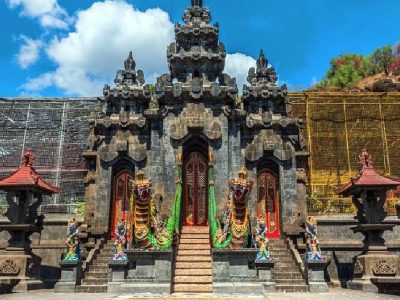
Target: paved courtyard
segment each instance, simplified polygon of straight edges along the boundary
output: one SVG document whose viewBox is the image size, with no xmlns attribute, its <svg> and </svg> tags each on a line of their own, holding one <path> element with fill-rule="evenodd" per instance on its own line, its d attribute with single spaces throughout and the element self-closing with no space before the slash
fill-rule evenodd
<svg viewBox="0 0 400 300">
<path fill-rule="evenodd" d="M 249 296 L 245 297 L 241 296 L 234 297 L 230 296 L 215 296 L 204 294 L 177 294 L 166 297 L 148 297 L 129 295 L 101 294 L 87 294 L 83 293 L 71 294 L 54 293 L 50 290 L 33 291 L 27 294 L 23 293 L 0 295 L 0 299 L 5 300 L 51 300 L 55 299 L 70 300 L 100 300 L 119 299 L 123 300 L 134 299 L 132 300 L 141 299 L 149 300 L 158 299 L 176 299 L 183 298 L 192 300 L 199 299 L 256 299 L 279 300 L 338 300 L 350 299 L 353 300 L 370 300 L 381 299 L 385 300 L 392 299 L 400 299 L 400 296 L 387 295 L 361 292 L 338 288 L 331 288 L 330 293 L 322 294 L 298 293 L 277 293 L 268 295 L 264 297 Z"/>
</svg>

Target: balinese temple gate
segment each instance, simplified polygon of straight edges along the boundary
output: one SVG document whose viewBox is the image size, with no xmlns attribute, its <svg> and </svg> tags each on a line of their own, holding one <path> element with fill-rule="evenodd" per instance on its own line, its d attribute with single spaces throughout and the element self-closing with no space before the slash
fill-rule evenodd
<svg viewBox="0 0 400 300">
<path fill-rule="evenodd" d="M 308 289 L 299 264 L 292 258 L 286 238 L 297 238 L 303 233 L 306 211 L 306 168 L 308 153 L 301 132 L 302 120 L 292 117 L 286 86 L 279 86 L 275 70 L 261 50 L 255 69 L 250 67 L 247 84 L 243 86 L 243 96 L 239 97 L 236 80 L 224 72 L 226 51 L 223 43 L 219 41 L 219 25 L 211 23 L 210 9 L 203 7 L 201 0 L 192 0 L 191 6 L 185 10 L 182 24 L 175 24 L 175 41 L 168 46 L 167 53 L 169 72 L 159 77 L 155 85 L 145 84 L 143 72 L 137 68 L 132 52 L 125 61 L 124 69 L 117 71 L 114 87 L 105 86 L 103 108 L 100 113 L 92 113 L 90 120 L 91 129 L 84 156 L 87 160 L 85 233 L 87 237 L 86 250 L 90 251 L 96 245 L 102 250 L 87 263 L 82 284 L 77 286 L 77 291 L 149 292 L 145 287 L 154 284 L 153 292 L 166 293 L 177 291 L 187 292 L 264 293 L 265 275 L 253 265 L 257 252 L 255 239 L 260 223 L 276 254 L 288 258 L 289 265 L 274 264 L 276 278 L 289 271 L 297 283 L 285 281 L 284 276 L 276 285 L 277 290 L 290 291 Z M 123 228 L 128 264 L 110 265 L 113 274 L 111 279 L 107 277 L 108 267 L 100 263 L 111 259 L 114 240 L 118 239 L 117 228 Z M 144 252 L 143 248 L 153 249 Z"/>
</svg>

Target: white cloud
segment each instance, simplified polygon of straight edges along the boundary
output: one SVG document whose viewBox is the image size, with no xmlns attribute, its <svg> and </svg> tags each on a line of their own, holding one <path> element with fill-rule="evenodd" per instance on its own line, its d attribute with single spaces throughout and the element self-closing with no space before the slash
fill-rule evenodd
<svg viewBox="0 0 400 300">
<path fill-rule="evenodd" d="M 12 8 L 21 7 L 21 15 L 26 16 L 33 18 L 38 18 L 41 26 L 45 27 L 62 28 L 67 28 L 70 21 L 67 12 L 63 8 L 58 5 L 57 0 L 8 0 L 9 6 Z"/>
<path fill-rule="evenodd" d="M 116 70 L 122 68 L 124 59 L 128 56 L 129 51 L 133 51 L 137 67 L 144 70 L 146 79 L 154 79 L 157 75 L 167 71 L 166 49 L 168 45 L 174 38 L 174 25 L 170 20 L 168 14 L 160 9 L 149 9 L 143 12 L 136 9 L 124 1 L 95 2 L 89 9 L 78 12 L 74 29 L 64 38 L 53 38 L 46 50 L 47 55 L 59 67 L 54 71 L 30 80 L 22 88 L 33 90 L 53 85 L 65 90 L 66 94 L 71 94 L 88 96 L 101 95 L 104 83 L 110 82 L 110 78 L 114 76 Z"/>
<path fill-rule="evenodd" d="M 145 72 L 146 82 L 154 83 L 157 76 L 168 71 L 166 52 L 167 47 L 174 39 L 174 25 L 166 12 L 158 8 L 140 11 L 124 1 L 112 0 L 107 0 L 103 2 L 96 2 L 88 9 L 78 12 L 75 18 L 74 28 L 62 38 L 55 37 L 49 42 L 46 48 L 46 53 L 50 60 L 55 63 L 56 69 L 43 74 L 36 78 L 29 79 L 22 87 L 23 92 L 37 92 L 48 87 L 56 87 L 64 91 L 66 95 L 92 96 L 101 95 L 104 84 L 111 82 L 117 69 L 123 68 L 123 62 L 129 51 L 133 51 L 137 69 L 141 69 Z M 240 89 L 246 80 L 248 69 L 256 65 L 255 59 L 240 53 L 227 54 L 225 72 L 237 78 L 238 85 Z"/>
<path fill-rule="evenodd" d="M 224 72 L 236 78 L 238 87 L 242 91 L 243 84 L 248 82 L 247 81 L 248 72 L 251 67 L 256 67 L 256 61 L 253 57 L 240 53 L 236 53 L 232 54 L 227 54 L 226 59 Z"/>
<path fill-rule="evenodd" d="M 21 38 L 22 39 L 24 43 L 22 44 L 16 57 L 18 64 L 24 69 L 35 63 L 39 57 L 39 54 L 42 43 L 40 40 L 34 40 L 22 35 Z"/>
</svg>

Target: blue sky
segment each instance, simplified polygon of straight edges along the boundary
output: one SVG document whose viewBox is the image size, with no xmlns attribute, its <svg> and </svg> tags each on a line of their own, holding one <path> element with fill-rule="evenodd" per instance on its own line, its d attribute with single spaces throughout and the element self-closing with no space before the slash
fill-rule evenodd
<svg viewBox="0 0 400 300">
<path fill-rule="evenodd" d="M 190 0 L 134 0 L 128 1 L 50 0 L 0 0 L 0 41 L 0 96 L 77 96 L 101 96 L 103 83 L 112 81 L 116 69 L 122 67 L 122 63 L 131 48 L 135 53 L 137 66 L 145 71 L 147 82 L 154 81 L 157 75 L 167 71 L 166 47 L 173 37 L 173 23 L 180 22 L 184 8 L 189 5 Z M 313 82 L 321 80 L 329 66 L 331 58 L 344 53 L 368 54 L 378 47 L 388 44 L 394 45 L 400 41 L 400 0 L 375 1 L 369 0 L 294 0 L 290 1 L 230 0 L 205 0 L 205 5 L 211 8 L 213 22 L 220 23 L 220 38 L 231 55 L 227 61 L 226 71 L 237 77 L 240 84 L 244 82 L 248 67 L 252 65 L 262 47 L 270 62 L 277 70 L 281 82 L 287 82 L 291 89 L 308 88 Z M 41 3 L 33 7 L 34 2 Z"/>
</svg>

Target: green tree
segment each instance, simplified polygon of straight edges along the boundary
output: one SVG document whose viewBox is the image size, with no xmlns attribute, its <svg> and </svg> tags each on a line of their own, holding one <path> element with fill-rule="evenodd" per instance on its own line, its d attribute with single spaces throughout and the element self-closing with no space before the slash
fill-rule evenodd
<svg viewBox="0 0 400 300">
<path fill-rule="evenodd" d="M 331 85 L 341 87 L 350 87 L 355 85 L 362 77 L 363 56 L 354 54 L 345 54 L 335 58 L 331 62 L 331 68 L 327 72 L 326 77 L 321 81 L 322 85 Z M 368 63 L 364 63 L 365 65 Z"/>
<path fill-rule="evenodd" d="M 390 45 L 386 45 L 386 46 L 379 48 L 376 50 L 374 52 L 371 56 L 372 62 L 376 65 L 379 70 L 383 72 L 387 75 L 389 75 L 391 66 L 395 60 L 395 57 L 394 52 L 391 46 Z"/>
</svg>

